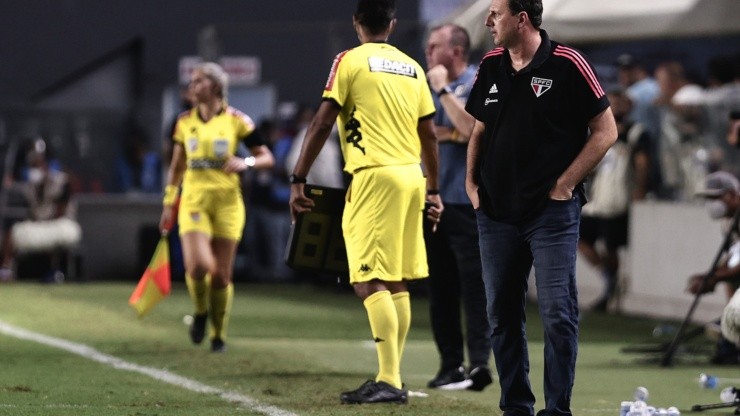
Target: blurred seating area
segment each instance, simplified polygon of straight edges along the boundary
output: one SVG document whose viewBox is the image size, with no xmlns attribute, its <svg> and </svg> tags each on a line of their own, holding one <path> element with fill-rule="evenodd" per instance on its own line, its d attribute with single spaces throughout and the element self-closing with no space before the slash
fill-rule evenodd
<svg viewBox="0 0 740 416">
<path fill-rule="evenodd" d="M 287 180 L 310 118 L 320 101 L 321 87 L 329 70 L 325 65 L 339 52 L 356 45 L 356 34 L 347 18 L 346 1 L 334 0 L 324 11 L 298 1 L 294 13 L 303 17 L 302 25 L 287 25 L 278 5 L 264 4 L 235 24 L 239 10 L 220 1 L 219 15 L 198 15 L 201 3 L 187 0 L 178 4 L 183 14 L 195 16 L 169 35 L 152 29 L 145 18 L 121 16 L 121 25 L 131 26 L 131 39 L 99 39 L 95 45 L 88 44 L 89 33 L 78 34 L 76 25 L 67 34 L 75 48 L 92 52 L 71 62 L 45 69 L 42 77 L 20 55 L 14 63 L 30 68 L 18 78 L 17 89 L 1 87 L 17 94 L 0 100 L 0 161 L 5 178 L 0 189 L 0 220 L 3 224 L 2 239 L 7 240 L 13 224 L 30 218 L 27 203 L 15 185 L 26 180 L 24 145 L 40 138 L 53 152 L 48 167 L 64 175 L 80 232 L 79 240 L 45 269 L 62 272 L 70 280 L 138 280 L 156 243 L 164 172 L 170 159 L 172 122 L 189 104 L 183 93 L 192 63 L 206 58 L 222 62 L 232 78 L 228 102 L 254 119 L 277 160 L 273 171 L 243 175 L 243 190 L 248 214 L 244 240 L 238 246 L 234 280 L 259 282 L 336 281 L 334 277 L 303 275 L 287 268 L 282 261 L 290 227 Z M 621 310 L 641 312 L 651 306 L 656 314 L 679 315 L 686 309 L 685 274 L 708 263 L 720 234 L 694 195 L 708 174 L 721 169 L 740 176 L 740 35 L 738 2 L 687 0 L 654 4 L 650 22 L 619 14 L 619 7 L 606 7 L 600 2 L 545 1 L 546 28 L 553 37 L 588 52 L 606 90 L 626 95 L 631 109 L 624 119 L 642 126 L 649 139 L 641 148 L 649 160 L 644 192 L 630 203 L 629 244 L 621 251 L 625 298 L 620 301 Z M 490 36 L 480 15 L 491 1 L 417 1 L 399 2 L 399 17 L 404 20 L 394 35 L 394 43 L 414 57 L 422 57 L 427 28 L 443 21 L 454 21 L 471 31 L 475 59 L 491 48 Z M 335 133 L 308 181 L 334 187 L 347 186 Z M 595 296 L 601 285 L 599 274 L 580 263 L 578 283 Z M 20 278 L 48 279 L 48 275 L 20 267 L 3 264 Z M 179 279 L 182 268 L 177 244 L 173 244 L 173 277 Z M 163 20 L 169 18 L 151 8 L 139 11 Z M 83 1 L 94 16 L 99 5 Z M 38 85 L 22 88 L 34 74 Z M 625 7 L 638 7 L 641 2 L 623 1 Z M 726 21 L 704 17 L 730 15 Z"/>
</svg>

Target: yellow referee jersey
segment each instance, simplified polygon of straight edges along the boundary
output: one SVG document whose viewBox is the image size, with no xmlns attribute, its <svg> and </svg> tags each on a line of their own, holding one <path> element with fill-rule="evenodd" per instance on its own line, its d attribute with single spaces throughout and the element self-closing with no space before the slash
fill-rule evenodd
<svg viewBox="0 0 740 416">
<path fill-rule="evenodd" d="M 221 168 L 228 157 L 235 154 L 239 141 L 244 141 L 247 147 L 260 146 L 262 141 L 252 134 L 255 130 L 255 124 L 249 116 L 232 107 L 225 105 L 221 111 L 206 123 L 201 119 L 196 108 L 182 113 L 177 120 L 173 133 L 173 141 L 182 144 L 185 150 L 187 167 L 183 180 L 183 186 L 192 189 L 239 188 L 239 176 L 235 173 L 226 174 Z"/>
<path fill-rule="evenodd" d="M 423 69 L 418 63 L 395 47 L 386 43 L 376 43 L 370 42 L 343 52 L 336 56 L 323 93 L 323 99 L 333 101 L 341 107 L 338 120 L 342 151 L 345 159 L 345 170 L 350 173 L 364 167 L 415 164 L 420 163 L 421 146 L 417 131 L 418 120 L 433 115 L 435 108 Z"/>
</svg>

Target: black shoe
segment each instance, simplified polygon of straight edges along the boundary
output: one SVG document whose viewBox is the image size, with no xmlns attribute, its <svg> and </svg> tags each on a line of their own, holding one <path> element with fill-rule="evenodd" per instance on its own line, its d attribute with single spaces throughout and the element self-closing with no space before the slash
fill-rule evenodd
<svg viewBox="0 0 740 416">
<path fill-rule="evenodd" d="M 384 382 L 376 382 L 373 380 L 368 380 L 357 389 L 341 393 L 340 398 L 342 404 L 384 403 L 389 403 L 406 404 L 408 400 L 408 392 L 404 389 L 398 389 Z"/>
<path fill-rule="evenodd" d="M 466 378 L 465 368 L 461 366 L 457 368 L 449 370 L 440 370 L 434 379 L 428 382 L 427 386 L 431 388 L 436 388 L 444 390 L 462 390 L 470 387 L 473 383 L 470 379 Z"/>
<path fill-rule="evenodd" d="M 205 312 L 204 314 L 195 314 L 194 318 L 189 330 L 189 334 L 191 339 L 194 344 L 199 344 L 204 340 L 208 316 Z"/>
<path fill-rule="evenodd" d="M 357 389 L 350 391 L 346 391 L 341 393 L 340 398 L 342 398 L 346 396 L 357 394 L 363 394 L 368 391 L 369 391 L 372 385 L 375 384 L 375 381 L 370 379 L 365 382 Z"/>
<path fill-rule="evenodd" d="M 487 367 L 483 366 L 479 366 L 472 369 L 469 374 L 469 379 L 472 383 L 468 388 L 468 390 L 477 391 L 481 391 L 493 381 L 491 370 Z"/>
<path fill-rule="evenodd" d="M 211 351 L 217 353 L 222 353 L 227 351 L 227 348 L 225 343 L 222 339 L 218 338 L 215 338 L 211 340 Z"/>
</svg>

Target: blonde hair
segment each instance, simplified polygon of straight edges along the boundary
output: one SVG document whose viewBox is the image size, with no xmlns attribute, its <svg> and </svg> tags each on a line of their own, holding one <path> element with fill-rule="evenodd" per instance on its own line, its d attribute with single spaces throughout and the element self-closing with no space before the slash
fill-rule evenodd
<svg viewBox="0 0 740 416">
<path fill-rule="evenodd" d="M 212 62 L 205 62 L 198 64 L 194 69 L 201 72 L 213 82 L 220 87 L 221 98 L 226 99 L 228 94 L 228 87 L 229 79 L 228 75 L 219 64 Z"/>
</svg>

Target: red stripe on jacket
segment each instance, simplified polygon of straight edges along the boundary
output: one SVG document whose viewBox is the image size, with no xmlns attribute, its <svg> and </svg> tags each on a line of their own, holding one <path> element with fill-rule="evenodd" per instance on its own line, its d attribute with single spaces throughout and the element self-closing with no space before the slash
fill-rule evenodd
<svg viewBox="0 0 740 416">
<path fill-rule="evenodd" d="M 558 45 L 553 53 L 554 55 L 564 57 L 572 61 L 576 66 L 586 80 L 596 97 L 601 97 L 605 94 L 594 72 L 580 53 L 573 49 Z"/>
</svg>

